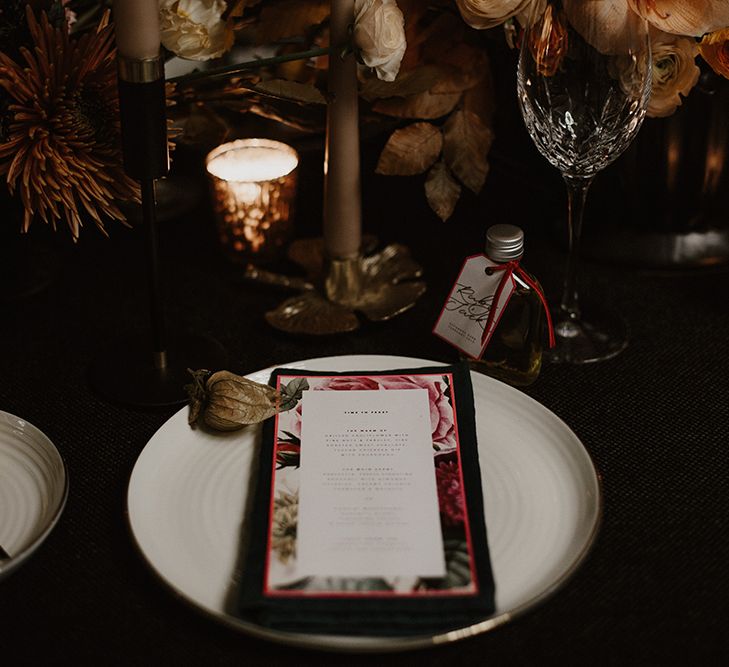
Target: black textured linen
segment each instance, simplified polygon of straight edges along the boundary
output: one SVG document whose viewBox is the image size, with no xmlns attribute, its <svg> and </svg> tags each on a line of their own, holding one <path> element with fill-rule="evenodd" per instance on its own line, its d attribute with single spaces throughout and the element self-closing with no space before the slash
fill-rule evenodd
<svg viewBox="0 0 729 667">
<path fill-rule="evenodd" d="M 460 466 L 463 473 L 464 495 L 470 529 L 474 571 L 478 585 L 478 593 L 469 595 L 434 595 L 410 598 L 367 598 L 361 595 L 352 597 L 278 598 L 266 595 L 263 590 L 271 503 L 271 473 L 275 451 L 275 418 L 267 420 L 264 427 L 249 534 L 245 541 L 248 545 L 238 604 L 238 612 L 242 617 L 268 627 L 289 631 L 328 634 L 385 636 L 434 634 L 469 626 L 484 619 L 494 611 L 494 584 L 487 541 L 476 436 L 475 415 L 470 375 L 467 363 L 448 366 L 411 368 L 385 371 L 305 372 L 307 376 L 325 375 L 354 376 L 452 374 L 459 447 Z M 275 387 L 278 376 L 305 374 L 301 370 L 277 369 L 272 373 L 270 384 Z"/>
</svg>

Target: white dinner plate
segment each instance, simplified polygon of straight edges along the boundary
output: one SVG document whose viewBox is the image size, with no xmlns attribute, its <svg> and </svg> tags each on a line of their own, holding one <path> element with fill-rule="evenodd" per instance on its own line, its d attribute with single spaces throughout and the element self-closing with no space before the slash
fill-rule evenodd
<svg viewBox="0 0 729 667">
<path fill-rule="evenodd" d="M 38 429 L 26 421 L 4 411 L 0 411 L 0 545 L 12 557 L 8 560 L 0 560 L 0 579 L 7 575 L 29 557 L 43 541 L 56 523 L 65 505 L 68 492 L 68 476 L 63 460 L 52 442 Z"/>
<path fill-rule="evenodd" d="M 472 373 L 488 538 L 496 588 L 496 613 L 475 625 L 435 636 L 369 637 L 314 635 L 276 631 L 239 619 L 228 612 L 228 597 L 235 588 L 241 526 L 253 453 L 260 434 L 260 425 L 231 433 L 211 434 L 189 428 L 186 407 L 179 411 L 160 428 L 141 453 L 131 475 L 128 491 L 128 519 L 133 537 L 145 559 L 160 578 L 186 601 L 221 621 L 253 635 L 292 645 L 338 650 L 369 651 L 408 649 L 452 641 L 490 630 L 546 599 L 576 570 L 594 540 L 601 516 L 601 493 L 598 475 L 587 451 L 566 424 L 539 403 L 511 387 L 483 375 Z M 437 362 L 403 357 L 366 355 L 319 358 L 283 365 L 290 368 L 336 371 L 366 371 L 441 365 Z M 268 382 L 271 368 L 247 376 L 258 382 Z"/>
</svg>

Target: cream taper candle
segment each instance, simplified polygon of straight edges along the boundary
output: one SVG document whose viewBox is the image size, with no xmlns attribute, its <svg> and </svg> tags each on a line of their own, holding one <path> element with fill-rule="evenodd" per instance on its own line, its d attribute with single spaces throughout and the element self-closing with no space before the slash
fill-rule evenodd
<svg viewBox="0 0 729 667">
<path fill-rule="evenodd" d="M 117 48 L 120 55 L 130 59 L 142 60 L 158 58 L 160 50 L 159 0 L 113 0 L 113 8 Z"/>
<path fill-rule="evenodd" d="M 345 259 L 355 257 L 361 251 L 361 208 L 358 91 L 355 56 L 350 53 L 342 59 L 341 52 L 349 43 L 349 27 L 354 21 L 354 0 L 331 0 L 330 43 L 334 48 L 329 57 L 329 90 L 331 98 L 328 105 L 325 165 L 325 205 L 323 233 L 325 249 L 328 256 L 334 259 Z"/>
</svg>

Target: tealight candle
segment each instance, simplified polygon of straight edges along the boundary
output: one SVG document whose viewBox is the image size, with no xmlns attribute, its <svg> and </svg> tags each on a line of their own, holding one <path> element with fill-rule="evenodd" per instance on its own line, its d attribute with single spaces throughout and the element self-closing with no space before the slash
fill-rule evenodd
<svg viewBox="0 0 729 667">
<path fill-rule="evenodd" d="M 228 255 L 237 260 L 247 261 L 252 260 L 265 261 L 275 258 L 281 249 L 291 239 L 293 207 L 296 189 L 296 168 L 298 164 L 298 155 L 292 147 L 277 141 L 262 139 L 241 139 L 221 145 L 209 153 L 206 159 L 206 167 L 210 178 L 220 240 Z"/>
</svg>

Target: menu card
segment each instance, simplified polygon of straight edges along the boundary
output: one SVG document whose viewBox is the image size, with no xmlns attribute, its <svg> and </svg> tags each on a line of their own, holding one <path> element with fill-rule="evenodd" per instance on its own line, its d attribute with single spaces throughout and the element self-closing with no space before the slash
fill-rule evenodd
<svg viewBox="0 0 729 667">
<path fill-rule="evenodd" d="M 445 631 L 478 622 L 494 612 L 494 585 L 487 544 L 470 375 L 466 364 L 450 366 L 377 372 L 321 373 L 277 368 L 270 383 L 299 402 L 265 423 L 246 542 L 237 614 L 260 625 L 291 631 L 336 634 L 398 635 Z"/>
<path fill-rule="evenodd" d="M 303 391 L 301 440 L 306 443 L 301 452 L 297 538 L 298 571 L 309 575 L 353 577 L 405 576 L 442 577 L 446 574 L 431 440 L 428 395 L 425 389 L 384 391 L 361 390 L 345 391 Z"/>
</svg>

